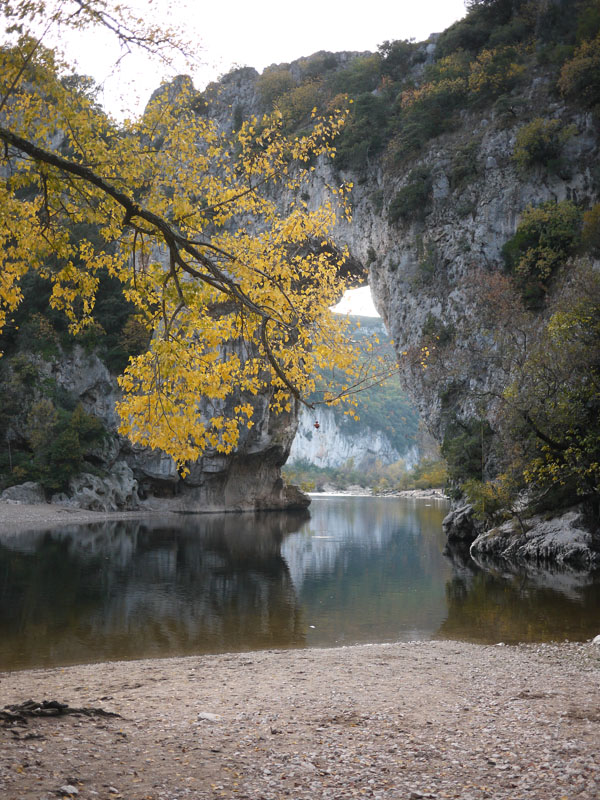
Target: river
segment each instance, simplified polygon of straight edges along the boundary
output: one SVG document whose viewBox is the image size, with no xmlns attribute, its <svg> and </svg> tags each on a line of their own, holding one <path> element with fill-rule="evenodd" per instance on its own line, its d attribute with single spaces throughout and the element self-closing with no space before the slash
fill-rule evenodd
<svg viewBox="0 0 600 800">
<path fill-rule="evenodd" d="M 448 508 L 443 501 L 356 497 L 315 497 L 309 514 L 274 513 L 182 516 L 179 525 L 160 519 L 102 523 L 8 536 L 0 534 L 0 669 L 8 670 L 101 661 L 233 651 L 447 638 L 487 643 L 588 639 L 600 632 L 600 576 L 573 572 L 510 569 L 482 570 L 466 556 L 445 555 L 441 522 Z"/>
</svg>

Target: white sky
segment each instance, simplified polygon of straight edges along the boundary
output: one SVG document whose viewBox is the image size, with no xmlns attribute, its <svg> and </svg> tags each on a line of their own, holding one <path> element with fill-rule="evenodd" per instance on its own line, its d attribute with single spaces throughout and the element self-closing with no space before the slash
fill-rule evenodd
<svg viewBox="0 0 600 800">
<path fill-rule="evenodd" d="M 379 313 L 374 306 L 369 286 L 347 291 L 341 301 L 335 306 L 331 310 L 337 313 L 344 314 L 359 314 L 365 316 L 379 317 Z"/>
<path fill-rule="evenodd" d="M 180 72 L 191 73 L 197 88 L 201 89 L 235 66 L 251 66 L 261 71 L 270 64 L 289 62 L 318 51 L 375 51 L 378 45 L 387 40 L 404 39 L 426 40 L 432 32 L 440 32 L 465 14 L 464 0 L 375 0 L 369 2 L 349 0 L 304 0 L 300 3 L 283 3 L 278 0 L 229 0 L 221 3 L 193 0 L 130 0 L 129 4 L 139 9 L 140 16 L 150 15 L 150 22 L 182 27 L 187 39 L 198 46 L 197 62 L 192 69 L 182 61 L 169 74 L 161 64 L 152 63 L 139 55 L 130 55 L 123 59 L 117 72 L 113 69 L 120 53 L 108 36 L 97 33 L 60 43 L 80 73 L 91 75 L 103 88 L 100 100 L 106 109 L 119 118 L 134 116 L 143 109 L 151 93 L 162 80 Z M 351 292 L 335 310 L 377 316 L 368 288 Z"/>
<path fill-rule="evenodd" d="M 197 63 L 191 72 L 196 86 L 201 89 L 235 66 L 251 66 L 260 71 L 270 64 L 288 62 L 321 50 L 336 51 L 375 51 L 384 40 L 405 39 L 425 40 L 433 32 L 440 32 L 465 14 L 464 0 L 395 0 L 372 0 L 366 3 L 353 0 L 304 0 L 300 4 L 275 0 L 227 0 L 223 3 L 192 0 L 130 0 L 128 4 L 138 9 L 141 17 L 149 17 L 151 22 L 179 26 L 189 41 L 198 44 Z M 153 64 L 140 56 L 129 55 L 122 63 L 117 75 L 110 74 L 119 52 L 108 37 L 96 32 L 62 44 L 70 61 L 75 60 L 80 73 L 91 74 L 104 88 L 104 106 L 118 117 L 142 109 L 151 93 L 163 78 L 171 77 L 161 64 Z M 175 66 L 175 72 L 191 71 L 181 62 Z"/>
</svg>

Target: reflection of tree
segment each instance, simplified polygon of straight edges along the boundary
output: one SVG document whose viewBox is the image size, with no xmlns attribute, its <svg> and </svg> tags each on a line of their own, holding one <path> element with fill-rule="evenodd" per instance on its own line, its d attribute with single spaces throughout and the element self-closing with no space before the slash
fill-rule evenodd
<svg viewBox="0 0 600 800">
<path fill-rule="evenodd" d="M 550 571 L 539 567 L 510 571 L 506 565 L 500 564 L 483 569 L 470 560 L 467 552 L 462 562 L 458 553 L 452 553 L 454 576 L 446 583 L 446 594 L 448 605 L 448 616 L 437 632 L 439 636 L 452 639 L 465 639 L 483 643 L 561 640 L 565 638 L 584 641 L 597 633 L 597 610 L 600 605 L 600 582 L 592 574 L 567 571 Z"/>
<path fill-rule="evenodd" d="M 116 523 L 83 527 L 26 537 L 22 551 L 16 550 L 16 539 L 11 540 L 12 550 L 0 544 L 0 658 L 4 667 L 203 652 L 298 645 L 303 643 L 301 616 L 287 566 L 280 554 L 281 539 L 301 524 L 303 517 L 271 513 L 252 515 L 215 515 L 182 519 L 183 527 L 158 522 Z"/>
</svg>

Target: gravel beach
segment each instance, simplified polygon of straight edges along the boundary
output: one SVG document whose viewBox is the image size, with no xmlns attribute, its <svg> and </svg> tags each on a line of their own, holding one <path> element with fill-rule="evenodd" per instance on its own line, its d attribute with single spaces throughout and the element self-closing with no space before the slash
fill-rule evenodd
<svg viewBox="0 0 600 800">
<path fill-rule="evenodd" d="M 27 700 L 57 700 L 73 708 L 102 709 L 121 716 L 75 715 L 25 718 L 26 722 L 6 721 L 0 725 L 0 796 L 5 800 L 48 800 L 59 797 L 141 800 L 241 798 L 260 800 L 370 797 L 385 800 L 415 800 L 419 798 L 510 799 L 598 798 L 600 794 L 600 647 L 593 644 L 551 644 L 508 647 L 437 641 L 314 650 L 272 651 L 147 661 L 110 663 L 0 674 L 1 706 L 20 704 Z"/>
</svg>

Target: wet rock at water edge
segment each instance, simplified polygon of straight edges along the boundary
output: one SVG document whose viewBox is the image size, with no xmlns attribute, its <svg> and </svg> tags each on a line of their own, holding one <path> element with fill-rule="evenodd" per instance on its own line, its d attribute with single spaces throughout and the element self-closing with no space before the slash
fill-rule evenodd
<svg viewBox="0 0 600 800">
<path fill-rule="evenodd" d="M 589 530 L 585 523 L 584 515 L 579 508 L 574 508 L 564 514 L 548 520 L 540 515 L 527 520 L 523 529 L 515 521 L 510 520 L 495 528 L 479 535 L 471 545 L 470 553 L 476 560 L 487 557 L 498 558 L 508 561 L 524 563 L 529 562 L 551 562 L 561 566 L 577 568 L 586 570 L 600 566 L 600 548 L 597 534 Z"/>
<path fill-rule="evenodd" d="M 450 511 L 443 520 L 442 524 L 444 532 L 449 543 L 455 542 L 468 543 L 472 542 L 477 536 L 479 532 L 473 517 L 473 508 L 471 504 L 466 504 Z"/>
</svg>

